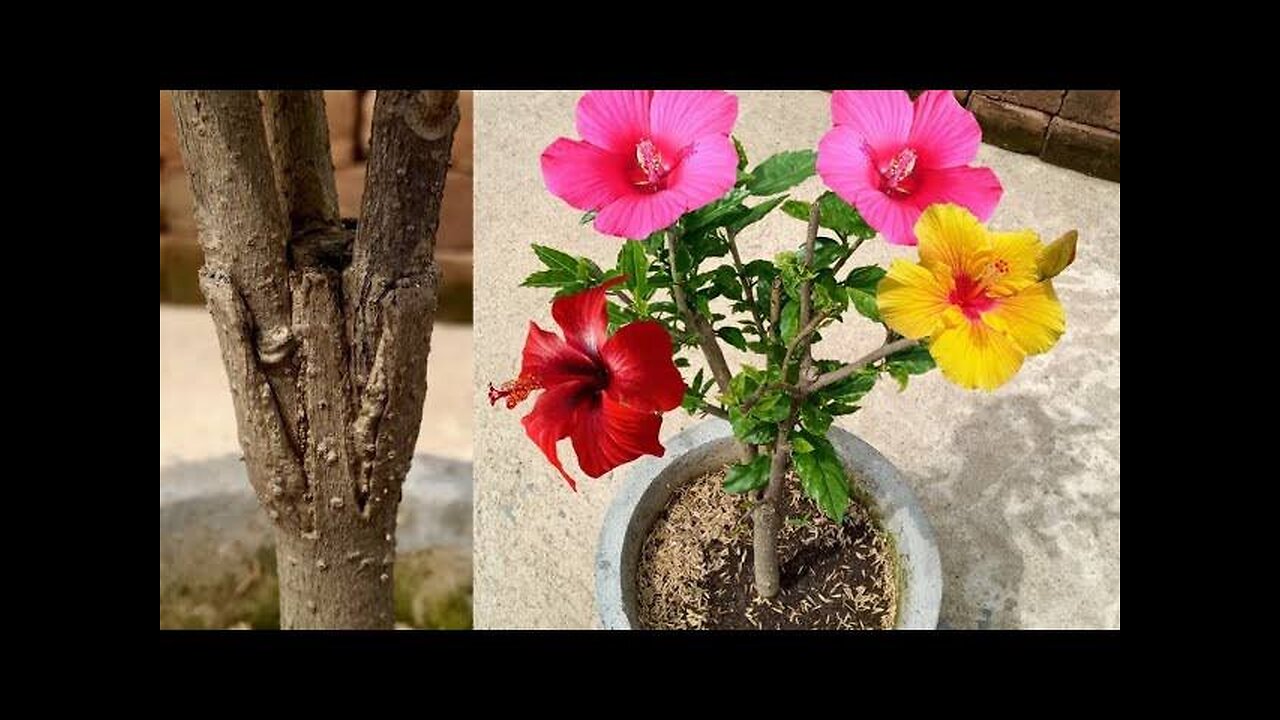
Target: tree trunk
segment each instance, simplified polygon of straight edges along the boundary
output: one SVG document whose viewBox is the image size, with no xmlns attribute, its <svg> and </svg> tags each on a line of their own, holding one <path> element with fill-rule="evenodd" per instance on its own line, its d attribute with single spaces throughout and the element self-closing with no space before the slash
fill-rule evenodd
<svg viewBox="0 0 1280 720">
<path fill-rule="evenodd" d="M 433 260 L 435 235 L 453 131 L 457 123 L 456 92 L 381 92 L 377 100 L 362 219 L 354 239 L 339 221 L 321 92 L 265 92 L 266 112 L 256 92 L 184 91 L 173 94 L 179 136 L 194 195 L 200 240 L 206 254 L 200 282 L 216 328 L 233 395 L 241 445 L 251 485 L 276 528 L 282 628 L 390 628 L 393 622 L 392 575 L 395 552 L 395 514 L 420 425 L 439 274 Z"/>
</svg>

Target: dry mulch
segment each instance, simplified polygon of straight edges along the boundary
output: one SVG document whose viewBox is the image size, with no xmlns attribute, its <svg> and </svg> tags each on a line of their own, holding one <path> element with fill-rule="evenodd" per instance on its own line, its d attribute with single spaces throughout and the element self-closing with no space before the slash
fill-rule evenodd
<svg viewBox="0 0 1280 720">
<path fill-rule="evenodd" d="M 829 520 L 803 492 L 794 475 L 787 478 L 778 548 L 781 576 L 781 593 L 771 601 L 758 598 L 754 592 L 749 498 L 724 492 L 721 487 L 725 470 L 696 479 L 676 491 L 652 527 L 642 549 L 637 578 L 640 625 L 652 629 L 888 629 L 895 626 L 897 597 L 896 570 L 887 535 L 855 497 L 842 524 Z"/>
</svg>

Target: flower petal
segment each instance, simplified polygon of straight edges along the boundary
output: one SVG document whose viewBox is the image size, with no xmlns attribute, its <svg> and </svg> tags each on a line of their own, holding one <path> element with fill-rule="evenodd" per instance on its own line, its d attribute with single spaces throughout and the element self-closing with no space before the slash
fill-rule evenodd
<svg viewBox="0 0 1280 720">
<path fill-rule="evenodd" d="M 571 435 L 572 442 L 581 470 L 594 479 L 621 465 L 647 454 L 661 457 L 665 450 L 658 440 L 662 419 L 662 415 L 636 410 L 615 401 L 607 394 L 600 394 L 596 402 L 580 411 Z"/>
<path fill-rule="evenodd" d="M 641 411 L 662 412 L 681 406 L 686 387 L 673 361 L 672 340 L 667 330 L 659 323 L 652 321 L 632 322 L 618 330 L 602 347 L 601 356 L 609 372 L 609 382 L 606 392 L 617 401 Z"/>
<path fill-rule="evenodd" d="M 1008 335 L 1025 354 L 1037 354 L 1045 352 L 1055 344 L 1065 330 L 1065 312 L 1049 281 L 1043 281 L 1031 286 L 1012 296 L 1000 299 L 993 308 L 982 315 L 982 320 L 994 329 Z"/>
<path fill-rule="evenodd" d="M 687 206 L 685 196 L 675 188 L 653 193 L 631 193 L 621 196 L 600 210 L 594 224 L 596 230 L 605 234 L 639 240 L 645 239 L 655 231 L 672 225 L 684 213 Z"/>
<path fill-rule="evenodd" d="M 951 90 L 929 90 L 916 97 L 908 144 L 918 152 L 918 167 L 931 169 L 957 167 L 967 165 L 976 157 L 982 134 L 975 116 L 961 106 Z"/>
<path fill-rule="evenodd" d="M 728 136 L 731 132 L 738 113 L 738 97 L 723 91 L 689 91 L 659 90 L 654 92 L 651 103 L 649 128 L 655 140 L 667 147 L 681 149 L 707 136 Z"/>
<path fill-rule="evenodd" d="M 576 490 L 575 481 L 563 468 L 556 449 L 557 442 L 570 434 L 579 422 L 579 418 L 590 404 L 592 395 L 591 386 L 586 383 L 565 383 L 544 391 L 538 398 L 532 411 L 521 420 L 529 438 L 539 447 L 550 462 L 560 473 L 572 489 Z"/>
<path fill-rule="evenodd" d="M 625 166 L 626 157 L 604 150 L 589 143 L 560 138 L 550 145 L 541 155 L 541 167 L 545 186 L 552 193 L 576 208 L 582 210 L 597 210 L 632 189 L 627 181 Z"/>
<path fill-rule="evenodd" d="M 993 171 L 988 168 L 963 167 L 932 169 L 923 168 L 916 171 L 915 176 L 919 178 L 920 185 L 913 197 L 921 208 L 938 203 L 954 203 L 969 209 L 982 221 L 988 220 L 995 209 L 1002 195 L 1002 185 Z"/>
<path fill-rule="evenodd" d="M 988 247 L 988 231 L 971 212 L 960 206 L 952 204 L 936 204 L 928 207 L 922 214 L 915 227 L 915 233 L 919 241 L 919 254 L 921 263 L 928 267 L 945 266 L 951 273 L 962 273 L 971 278 L 976 278 L 983 274 L 987 258 L 983 251 Z"/>
<path fill-rule="evenodd" d="M 827 132 L 819 143 L 816 165 L 816 170 L 826 185 L 845 201 L 854 204 L 861 193 L 869 191 L 878 193 L 878 175 L 862 146 L 862 139 L 855 130 L 846 126 L 836 126 Z"/>
<path fill-rule="evenodd" d="M 596 363 L 581 350 L 568 344 L 556 334 L 542 329 L 531 320 L 523 352 L 521 375 L 536 378 L 541 387 L 548 388 L 566 382 L 595 380 L 597 373 Z"/>
<path fill-rule="evenodd" d="M 593 359 L 599 357 L 599 349 L 606 340 L 607 326 L 606 292 L 611 287 L 625 280 L 620 276 L 611 279 L 598 286 L 570 295 L 556 299 L 552 306 L 552 316 L 563 332 L 566 340 L 569 345 Z"/>
<path fill-rule="evenodd" d="M 856 207 L 865 221 L 882 235 L 889 244 L 914 246 L 917 241 L 914 229 L 921 214 L 921 209 L 911 198 L 895 199 L 875 190 L 861 191 L 851 203 Z"/>
<path fill-rule="evenodd" d="M 684 156 L 667 178 L 667 188 L 683 198 L 683 212 L 696 210 L 721 197 L 731 189 L 736 181 L 738 156 L 731 140 L 726 136 L 711 136 L 697 140 L 686 148 Z"/>
<path fill-rule="evenodd" d="M 912 128 L 913 110 L 911 100 L 904 90 L 876 90 L 872 91 L 837 91 L 833 93 L 831 105 L 833 124 L 849 127 L 871 146 L 878 157 L 892 155 L 907 143 Z"/>
<path fill-rule="evenodd" d="M 989 327 L 981 321 L 963 322 L 940 333 L 929 345 L 929 349 L 943 375 L 955 384 L 968 389 L 978 388 L 991 390 L 1007 382 L 1017 371 L 1023 362 L 1024 354 L 1005 334 Z"/>
<path fill-rule="evenodd" d="M 888 327 L 906 337 L 919 339 L 931 336 L 941 328 L 942 315 L 949 306 L 948 296 L 952 288 L 950 275 L 943 273 L 935 273 L 920 265 L 899 259 L 893 261 L 887 274 L 879 282 L 877 292 L 877 305 L 883 320 Z"/>
<path fill-rule="evenodd" d="M 638 142 L 649 135 L 650 105 L 653 91 L 641 90 L 625 90 L 621 91 L 589 91 L 579 99 L 576 109 L 576 125 L 581 138 L 596 146 L 626 156 L 633 156 Z"/>
<path fill-rule="evenodd" d="M 1039 282 L 1038 258 L 1042 247 L 1037 234 L 1029 230 L 1005 232 L 989 232 L 990 252 L 991 260 L 1003 260 L 1007 270 L 997 281 L 992 283 L 989 288 L 992 294 L 998 296 L 1009 296 Z"/>
</svg>

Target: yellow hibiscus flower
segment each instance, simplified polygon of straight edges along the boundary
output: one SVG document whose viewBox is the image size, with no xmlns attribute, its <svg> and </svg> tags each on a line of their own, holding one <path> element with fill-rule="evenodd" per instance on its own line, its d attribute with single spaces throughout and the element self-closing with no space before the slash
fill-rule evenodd
<svg viewBox="0 0 1280 720">
<path fill-rule="evenodd" d="M 1002 232 L 988 231 L 970 211 L 953 204 L 935 204 L 926 209 L 916 224 L 920 263 L 895 260 L 878 287 L 878 308 L 886 325 L 907 338 L 928 339 L 928 349 L 945 377 L 964 388 L 994 389 L 1008 381 L 1018 370 L 1026 356 L 1050 350 L 1065 330 L 1065 314 L 1048 279 L 1042 277 L 1038 264 L 1044 249 L 1034 231 Z"/>
</svg>

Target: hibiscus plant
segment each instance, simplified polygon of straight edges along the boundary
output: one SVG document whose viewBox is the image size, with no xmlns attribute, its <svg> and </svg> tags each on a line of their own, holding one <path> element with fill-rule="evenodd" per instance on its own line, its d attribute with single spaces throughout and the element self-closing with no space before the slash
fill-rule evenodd
<svg viewBox="0 0 1280 720">
<path fill-rule="evenodd" d="M 604 234 L 621 239 L 614 268 L 537 243 L 532 247 L 545 268 L 527 277 L 523 286 L 556 290 L 551 312 L 564 338 L 530 323 L 519 377 L 489 392 L 512 409 L 535 390 L 543 391 L 522 425 L 558 471 L 574 487 L 556 452 L 557 441 L 570 438 L 581 470 L 594 478 L 646 454 L 661 456 L 661 414 L 681 406 L 690 413 L 720 417 L 730 422 L 742 457 L 724 476 L 723 490 L 750 496 L 756 592 L 770 598 L 780 591 L 776 546 L 783 486 L 793 476 L 823 514 L 840 523 L 850 503 L 850 481 L 826 433 L 836 417 L 850 414 L 883 374 L 905 389 L 909 378 L 938 367 L 950 381 L 967 388 L 993 389 L 1010 379 L 1028 355 L 1047 351 L 1065 330 L 1065 315 L 1049 281 L 1075 258 L 1075 233 L 1043 247 L 1033 231 L 999 232 L 984 227 L 1003 191 L 991 169 L 971 167 L 982 136 L 977 122 L 948 91 L 926 91 L 913 100 L 903 91 L 843 91 L 832 94 L 832 127 L 813 150 L 784 151 L 752 166 L 744 148 L 731 134 L 737 115 L 737 97 L 720 91 L 591 91 L 580 97 L 576 118 L 581 140 L 557 139 L 541 156 L 545 185 Z M 885 343 L 852 360 L 823 358 L 816 350 L 824 328 L 856 316 L 885 326 Z M 736 238 L 774 210 L 798 219 L 796 244 L 769 258 L 743 259 Z M 853 262 L 857 249 L 878 234 L 892 244 L 919 246 L 919 263 L 896 259 L 888 269 Z M 812 200 L 793 199 L 786 193 L 816 172 L 830 189 Z M 753 354 L 758 360 L 731 370 L 720 344 Z M 700 351 L 707 367 L 684 379 L 685 351 Z"/>
</svg>

